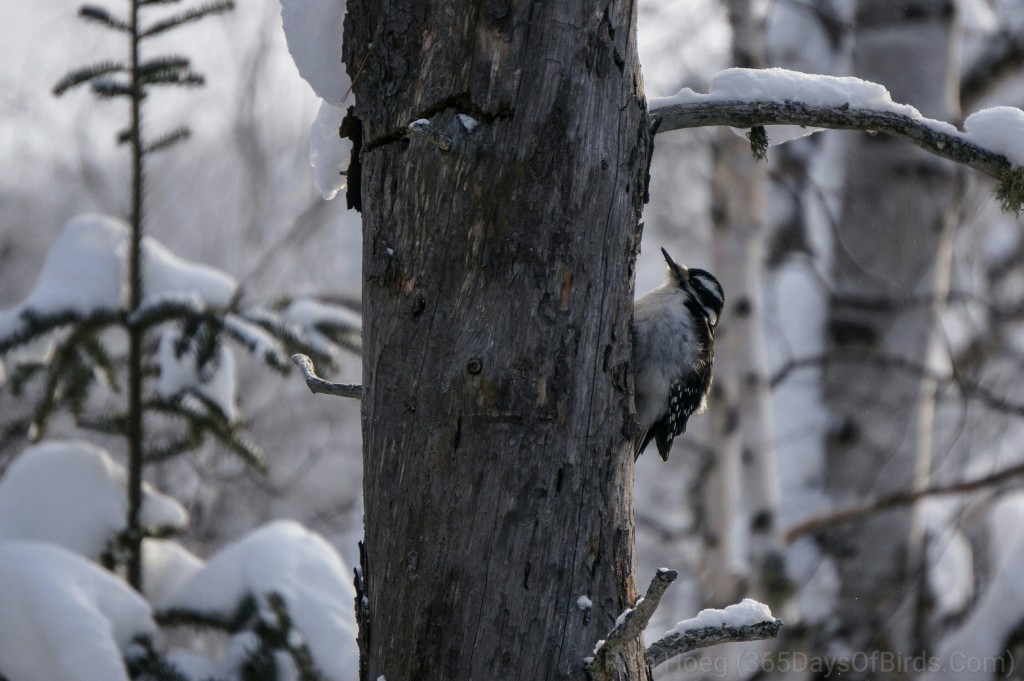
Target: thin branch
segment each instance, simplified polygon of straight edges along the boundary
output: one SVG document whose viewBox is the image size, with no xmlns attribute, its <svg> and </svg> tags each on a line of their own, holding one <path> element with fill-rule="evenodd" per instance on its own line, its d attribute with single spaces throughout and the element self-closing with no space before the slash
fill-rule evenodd
<svg viewBox="0 0 1024 681">
<path fill-rule="evenodd" d="M 625 611 L 620 617 L 606 639 L 597 645 L 594 656 L 586 662 L 586 668 L 592 679 L 598 680 L 611 679 L 614 666 L 614 657 L 628 645 L 641 637 L 669 585 L 678 577 L 678 572 L 660 567 L 648 588 L 646 595 L 638 600 L 634 607 Z"/>
<path fill-rule="evenodd" d="M 139 38 L 144 39 L 177 27 L 183 24 L 201 19 L 209 15 L 223 13 L 234 9 L 234 0 L 222 0 L 213 2 L 189 9 L 181 13 L 156 22 L 140 32 Z"/>
<path fill-rule="evenodd" d="M 123 62 L 106 61 L 77 69 L 68 73 L 54 86 L 52 91 L 55 96 L 60 96 L 70 89 L 89 82 L 96 78 L 127 71 L 130 67 Z"/>
<path fill-rule="evenodd" d="M 687 128 L 721 125 L 743 128 L 766 125 L 795 125 L 809 127 L 881 132 L 901 138 L 936 155 L 968 166 L 1000 180 L 1013 168 L 1007 157 L 976 145 L 960 135 L 943 132 L 929 125 L 930 121 L 913 118 L 904 114 L 845 106 L 837 107 L 817 106 L 795 101 L 778 102 L 716 101 L 694 102 L 669 104 L 652 109 L 652 123 L 658 123 L 657 133 Z"/>
<path fill-rule="evenodd" d="M 131 27 L 128 21 L 122 18 L 114 16 L 105 8 L 93 5 L 85 5 L 79 8 L 79 16 L 87 20 L 96 22 L 122 32 L 131 32 Z"/>
<path fill-rule="evenodd" d="M 305 381 L 311 392 L 315 394 L 320 393 L 334 395 L 356 399 L 362 399 L 362 386 L 357 384 L 346 384 L 330 382 L 317 376 L 311 359 L 306 354 L 292 354 L 292 360 L 300 369 L 304 375 Z"/>
<path fill-rule="evenodd" d="M 736 626 L 709 627 L 670 634 L 652 644 L 647 650 L 647 662 L 653 667 L 679 655 L 698 649 L 725 643 L 763 640 L 775 638 L 784 624 L 781 620 L 775 619 L 750 625 Z"/>
<path fill-rule="evenodd" d="M 955 369 L 953 376 L 937 373 L 924 363 L 904 357 L 874 353 L 854 352 L 850 353 L 834 352 L 832 353 L 792 359 L 780 367 L 769 379 L 769 386 L 774 389 L 793 372 L 801 368 L 814 367 L 824 367 L 832 363 L 851 362 L 861 362 L 885 369 L 893 369 L 935 381 L 941 391 L 954 384 L 963 396 L 980 402 L 994 411 L 1024 418 L 1024 404 L 1013 402 L 1001 395 L 995 393 L 976 382 L 969 381 L 958 375 Z"/>
<path fill-rule="evenodd" d="M 887 495 L 865 505 L 843 509 L 816 517 L 790 528 L 785 535 L 785 542 L 790 543 L 806 535 L 828 527 L 853 521 L 880 512 L 912 504 L 926 497 L 961 494 L 984 490 L 1005 481 L 1024 475 L 1024 462 L 975 479 L 915 490 L 904 490 Z"/>
</svg>

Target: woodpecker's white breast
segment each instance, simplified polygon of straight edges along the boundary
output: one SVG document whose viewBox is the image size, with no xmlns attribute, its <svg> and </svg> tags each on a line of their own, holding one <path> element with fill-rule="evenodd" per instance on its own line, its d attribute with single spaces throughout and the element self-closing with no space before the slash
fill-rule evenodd
<svg viewBox="0 0 1024 681">
<path fill-rule="evenodd" d="M 634 380 L 636 413 L 641 427 L 648 428 L 664 414 L 669 403 L 669 392 L 671 384 L 696 366 L 699 360 L 696 322 L 686 306 L 687 295 L 675 285 L 666 284 L 650 292 L 637 301 L 634 308 L 634 321 L 635 335 L 632 361 Z"/>
</svg>

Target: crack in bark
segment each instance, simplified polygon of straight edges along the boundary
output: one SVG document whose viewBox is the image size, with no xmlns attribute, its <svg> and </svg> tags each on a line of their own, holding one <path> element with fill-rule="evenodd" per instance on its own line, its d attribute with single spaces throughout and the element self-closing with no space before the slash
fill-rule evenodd
<svg viewBox="0 0 1024 681">
<path fill-rule="evenodd" d="M 421 109 L 416 113 L 410 115 L 410 121 L 429 118 L 434 115 L 450 109 L 460 113 L 468 115 L 484 123 L 491 123 L 498 120 L 511 118 L 514 114 L 514 108 L 506 105 L 500 106 L 497 111 L 489 111 L 472 100 L 470 93 L 464 91 L 444 98 Z M 364 143 L 362 149 L 364 153 L 385 145 L 406 139 L 408 131 L 407 124 L 393 128 L 372 140 Z"/>
</svg>

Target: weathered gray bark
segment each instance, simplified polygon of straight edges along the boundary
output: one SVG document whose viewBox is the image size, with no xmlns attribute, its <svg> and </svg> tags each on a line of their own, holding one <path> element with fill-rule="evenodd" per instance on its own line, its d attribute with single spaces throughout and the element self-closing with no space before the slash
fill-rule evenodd
<svg viewBox="0 0 1024 681">
<path fill-rule="evenodd" d="M 830 304 L 825 352 L 839 353 L 860 350 L 920 361 L 927 356 L 936 310 L 911 302 L 935 293 L 948 265 L 943 244 L 950 237 L 949 222 L 955 191 L 955 167 L 884 137 L 851 139 L 848 149 L 843 211 L 835 236 L 834 290 Z M 897 375 L 878 366 L 863 364 L 828 365 L 824 374 L 824 397 L 834 424 L 826 445 L 826 489 L 841 504 L 925 483 L 930 440 L 921 438 L 930 407 L 926 385 L 912 375 Z M 836 557 L 842 583 L 837 615 L 839 631 L 853 650 L 893 650 L 907 655 L 913 651 L 919 575 L 911 510 L 904 508 L 829 531 L 825 548 Z M 946 119 L 956 115 L 948 96 L 953 68 L 950 50 L 952 7 L 948 1 L 920 0 L 907 5 L 879 0 L 862 0 L 858 8 L 854 75 L 887 85 L 895 100 L 912 104 L 928 117 Z M 888 307 L 864 304 L 879 299 L 892 302 Z"/>
<path fill-rule="evenodd" d="M 633 576 L 632 459 L 625 445 L 630 423 L 628 370 L 632 277 L 650 142 L 635 43 L 635 9 L 632 3 L 561 0 L 551 3 L 348 0 L 344 58 L 353 82 L 363 137 L 361 185 L 364 236 L 363 395 L 366 614 L 361 633 L 362 679 L 583 679 L 583 660 L 637 595 Z M 407 140 L 402 129 L 421 117 L 455 140 L 447 152 L 420 138 Z M 642 646 L 634 642 L 618 660 L 620 678 L 648 679 Z M 469 133 L 455 115 L 470 115 L 480 124 Z M 594 603 L 588 611 L 576 605 L 584 594 Z"/>
</svg>

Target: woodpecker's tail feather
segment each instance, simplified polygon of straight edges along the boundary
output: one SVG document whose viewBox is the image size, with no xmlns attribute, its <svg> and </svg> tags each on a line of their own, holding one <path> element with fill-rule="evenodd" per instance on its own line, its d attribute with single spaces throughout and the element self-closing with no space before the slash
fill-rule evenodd
<svg viewBox="0 0 1024 681">
<path fill-rule="evenodd" d="M 633 441 L 634 461 L 636 461 L 653 438 L 650 428 L 640 428 L 634 437 Z"/>
</svg>

